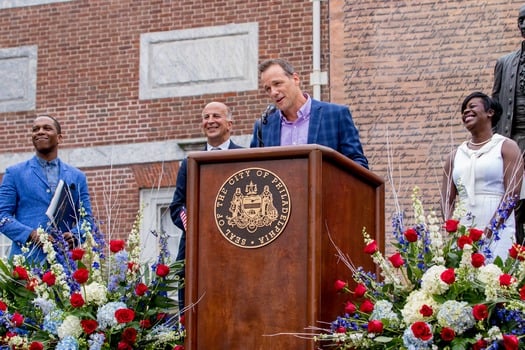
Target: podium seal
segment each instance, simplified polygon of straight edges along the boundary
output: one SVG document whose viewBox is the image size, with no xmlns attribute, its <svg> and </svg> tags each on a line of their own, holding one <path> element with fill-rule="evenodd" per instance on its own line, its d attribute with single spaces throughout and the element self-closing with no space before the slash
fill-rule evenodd
<svg viewBox="0 0 525 350">
<path fill-rule="evenodd" d="M 259 168 L 247 168 L 237 172 L 228 178 L 219 190 L 215 200 L 214 213 L 216 224 L 223 237 L 236 246 L 243 248 L 256 248 L 264 246 L 275 240 L 283 231 L 289 219 L 291 210 L 291 202 L 287 186 L 277 175 L 267 169 Z"/>
</svg>

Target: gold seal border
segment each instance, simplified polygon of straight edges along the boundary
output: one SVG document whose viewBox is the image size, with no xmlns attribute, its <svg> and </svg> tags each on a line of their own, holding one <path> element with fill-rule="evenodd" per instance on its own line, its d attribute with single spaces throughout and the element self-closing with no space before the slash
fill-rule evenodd
<svg viewBox="0 0 525 350">
<path fill-rule="evenodd" d="M 240 169 L 232 175 L 223 183 L 218 192 L 214 204 L 214 216 L 216 225 L 221 235 L 231 244 L 241 248 L 250 249 L 254 249 L 263 247 L 269 244 L 278 238 L 284 230 L 290 218 L 292 205 L 289 190 L 284 181 L 275 173 L 267 169 L 255 167 Z M 220 223 L 217 210 L 219 207 L 218 202 L 219 198 L 222 198 L 222 202 L 221 207 L 224 203 L 225 195 L 224 191 L 227 185 L 233 186 L 240 180 L 235 180 L 236 176 L 239 177 L 246 175 L 251 170 L 261 174 L 255 176 L 258 177 L 272 175 L 277 180 L 277 184 L 282 184 L 283 192 L 277 189 L 277 193 L 285 192 L 285 197 L 289 200 L 285 201 L 281 200 L 281 211 L 283 207 L 283 202 L 287 202 L 287 211 L 286 215 L 279 211 L 278 216 L 277 223 L 271 227 L 269 232 L 255 238 L 254 241 L 264 239 L 263 243 L 257 245 L 253 244 L 251 245 L 236 243 L 236 241 L 243 238 L 232 232 L 224 232 Z M 279 224 L 278 232 L 273 232 L 277 227 Z M 271 192 L 273 196 L 276 193 Z M 230 184 L 233 180 L 234 182 Z"/>
</svg>

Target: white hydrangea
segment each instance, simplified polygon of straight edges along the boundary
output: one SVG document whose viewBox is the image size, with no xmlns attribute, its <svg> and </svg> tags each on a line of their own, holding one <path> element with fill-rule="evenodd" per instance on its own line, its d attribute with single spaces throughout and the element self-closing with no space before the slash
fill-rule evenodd
<svg viewBox="0 0 525 350">
<path fill-rule="evenodd" d="M 427 305 L 433 309 L 434 313 L 436 313 L 439 306 L 439 304 L 434 300 L 430 294 L 422 290 L 413 290 L 407 298 L 406 302 L 401 312 L 403 319 L 406 324 L 411 324 L 418 321 L 424 321 L 425 317 L 420 313 L 420 311 L 423 305 Z"/>
<path fill-rule="evenodd" d="M 97 282 L 93 282 L 85 286 L 83 295 L 84 299 L 88 304 L 97 305 L 104 305 L 107 301 L 107 287 Z"/>
<path fill-rule="evenodd" d="M 503 273 L 502 271 L 497 265 L 493 264 L 488 264 L 479 268 L 478 279 L 481 282 L 488 285 L 496 283 L 499 284 L 499 278 Z"/>
<path fill-rule="evenodd" d="M 421 289 L 426 292 L 430 294 L 437 295 L 441 295 L 449 289 L 449 285 L 442 281 L 440 277 L 443 272 L 448 269 L 444 266 L 440 265 L 435 265 L 430 268 L 426 271 L 422 277 L 421 285 Z"/>
<path fill-rule="evenodd" d="M 57 330 L 57 334 L 60 339 L 62 339 L 67 336 L 71 336 L 77 338 L 82 334 L 83 330 L 81 326 L 80 319 L 76 316 L 72 315 L 68 315 L 64 320 Z"/>
</svg>

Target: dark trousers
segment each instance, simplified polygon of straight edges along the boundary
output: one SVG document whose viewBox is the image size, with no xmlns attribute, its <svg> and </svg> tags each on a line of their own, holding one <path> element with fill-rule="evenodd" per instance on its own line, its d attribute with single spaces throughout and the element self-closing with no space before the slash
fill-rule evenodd
<svg viewBox="0 0 525 350">
<path fill-rule="evenodd" d="M 525 235 L 524 229 L 525 219 L 525 200 L 519 200 L 516 207 L 515 206 L 514 214 L 515 212 L 516 230 L 515 235 L 517 243 L 523 245 L 525 242 L 524 243 Z"/>
<path fill-rule="evenodd" d="M 186 232 L 184 231 L 183 230 L 182 235 L 179 243 L 179 247 L 177 256 L 176 261 L 185 260 L 185 252 Z M 183 287 L 179 287 L 178 290 L 178 299 L 179 311 L 182 315 L 182 311 L 185 305 L 185 288 Z M 185 283 L 185 267 L 183 267 L 182 272 L 181 270 L 178 274 L 181 279 L 181 283 Z"/>
</svg>

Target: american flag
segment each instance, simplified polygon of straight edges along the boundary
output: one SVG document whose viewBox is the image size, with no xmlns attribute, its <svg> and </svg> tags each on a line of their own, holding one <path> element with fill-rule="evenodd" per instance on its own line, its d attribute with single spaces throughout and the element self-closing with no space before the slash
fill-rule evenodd
<svg viewBox="0 0 525 350">
<path fill-rule="evenodd" d="M 184 209 L 180 211 L 180 217 L 183 224 L 184 229 L 186 232 L 187 228 L 187 219 L 186 210 Z"/>
</svg>

